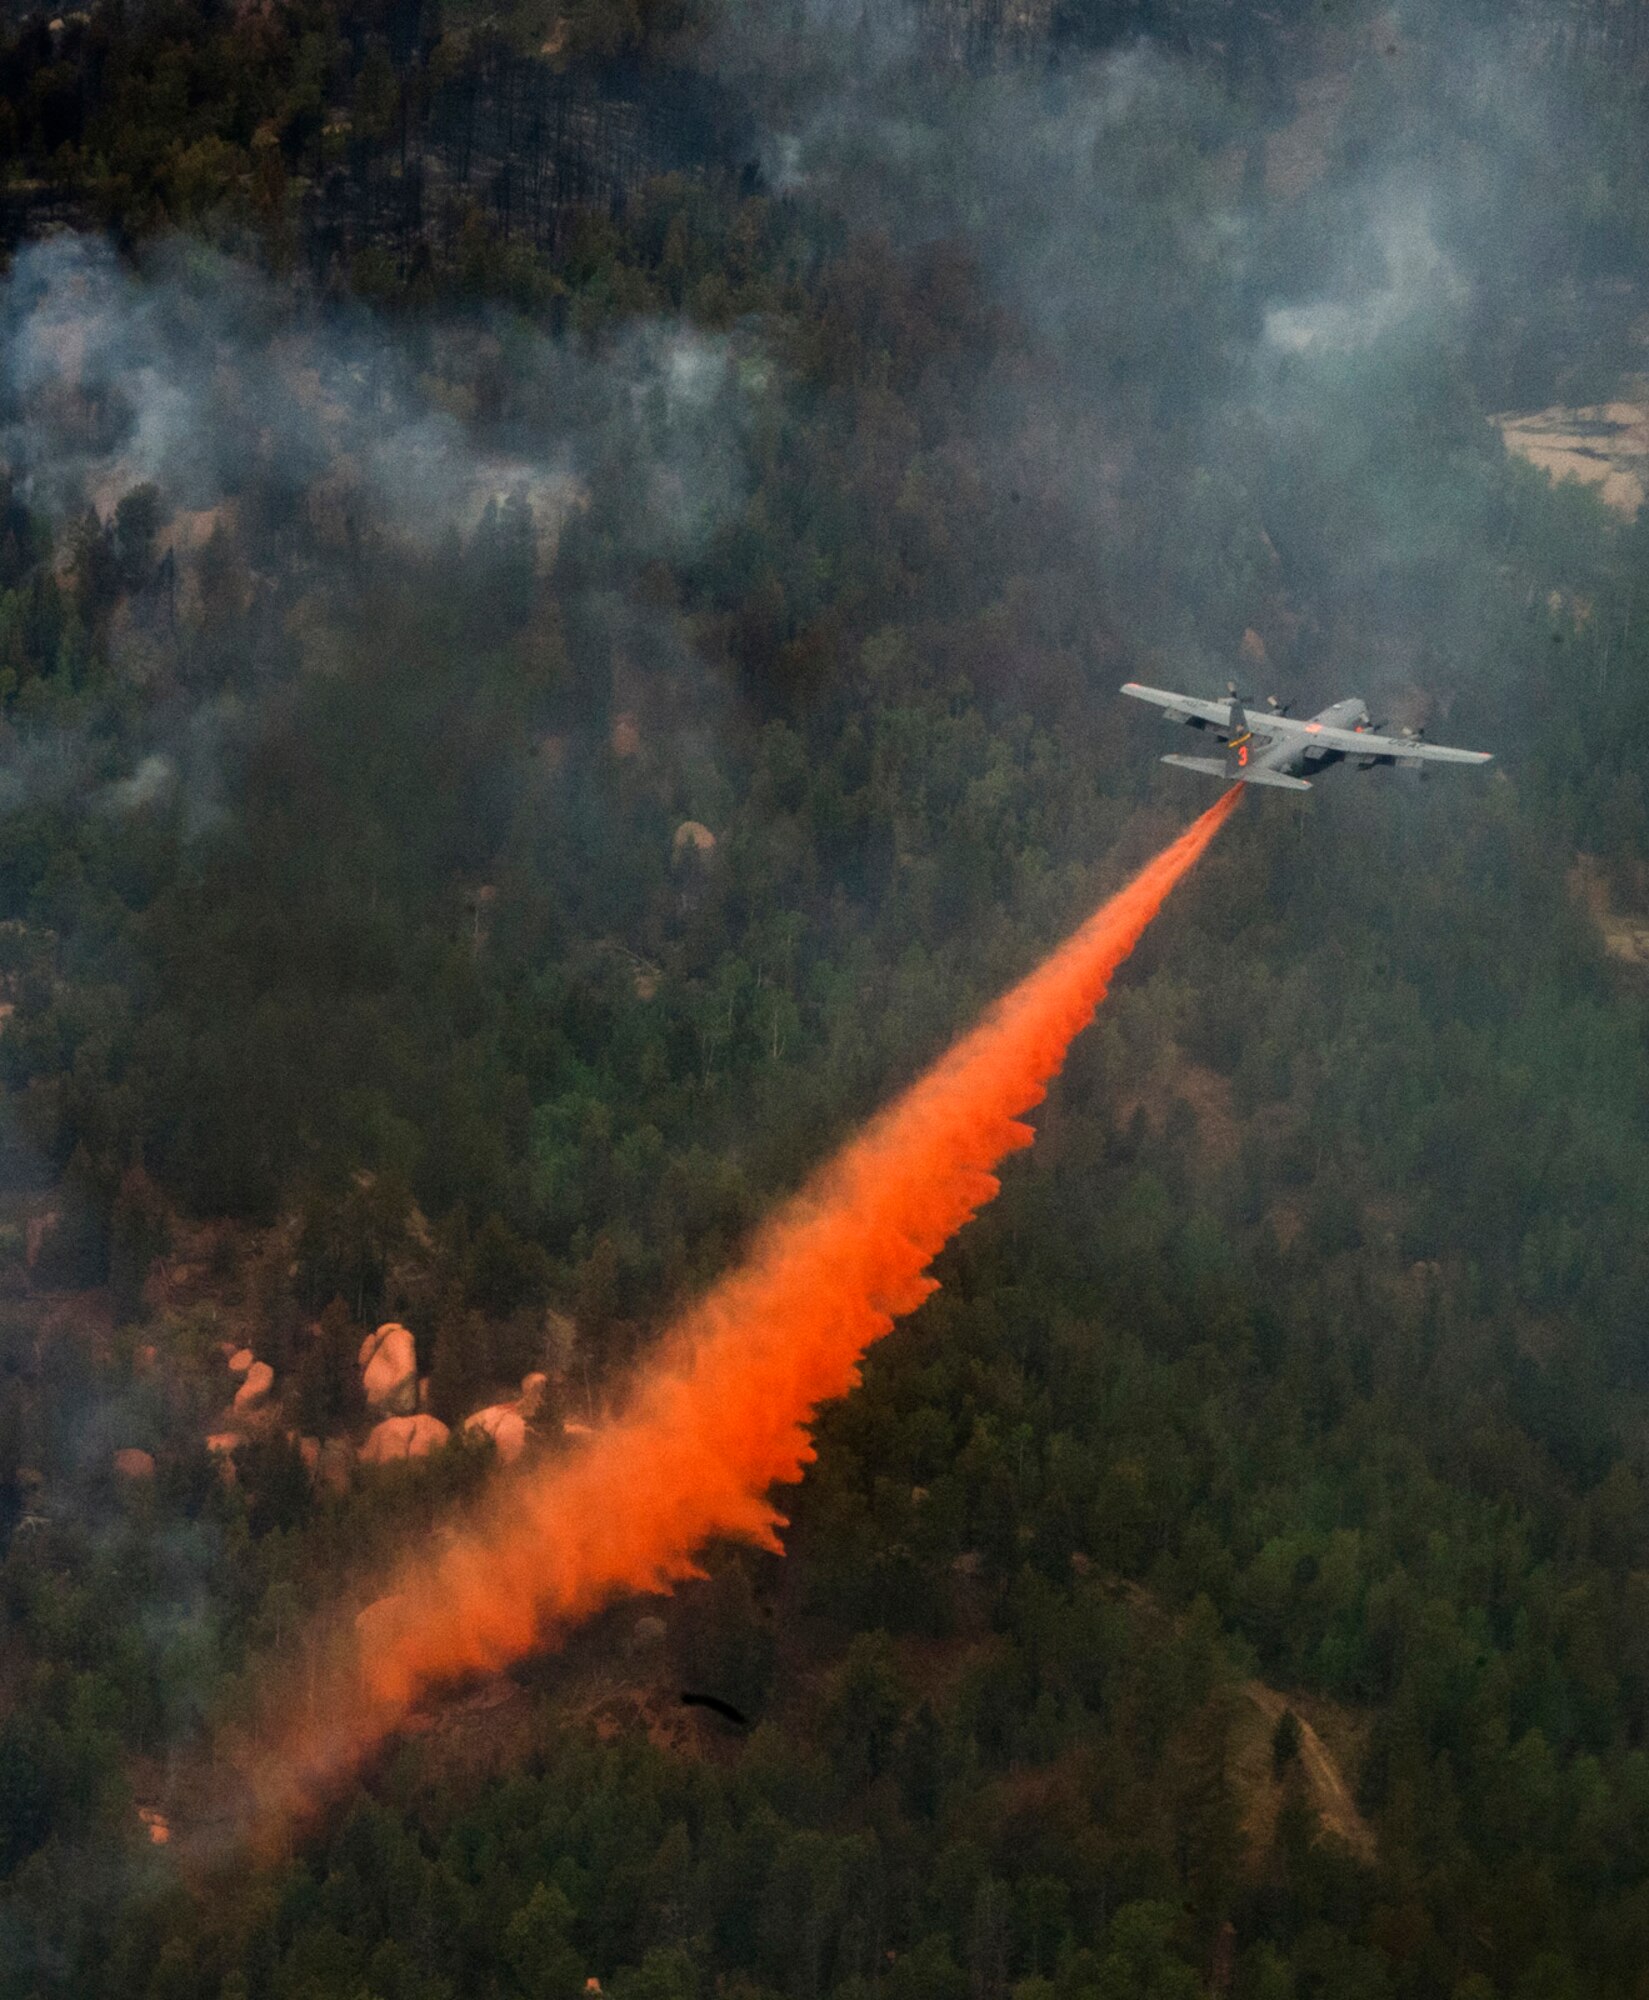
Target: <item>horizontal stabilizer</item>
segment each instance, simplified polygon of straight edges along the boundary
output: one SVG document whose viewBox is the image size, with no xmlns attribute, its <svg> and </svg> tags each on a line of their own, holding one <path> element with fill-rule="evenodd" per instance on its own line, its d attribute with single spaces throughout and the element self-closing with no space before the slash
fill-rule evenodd
<svg viewBox="0 0 1649 2000">
<path fill-rule="evenodd" d="M 1236 775 L 1235 781 L 1246 784 L 1303 790 L 1312 788 L 1309 781 L 1257 767 L 1252 767 Z M 1225 762 L 1220 759 L 1199 757 L 1172 753 L 1160 759 L 1163 763 L 1194 771 L 1204 775 L 1223 778 L 1227 775 Z"/>
<path fill-rule="evenodd" d="M 1263 768 L 1251 768 L 1239 775 L 1238 782 L 1251 785 L 1259 785 L 1298 790 L 1312 789 L 1312 782 L 1280 772 Z"/>
</svg>

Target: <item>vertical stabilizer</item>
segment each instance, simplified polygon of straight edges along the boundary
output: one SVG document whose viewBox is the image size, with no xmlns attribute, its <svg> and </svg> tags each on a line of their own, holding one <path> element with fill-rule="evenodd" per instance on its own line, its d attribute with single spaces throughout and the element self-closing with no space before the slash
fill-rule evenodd
<svg viewBox="0 0 1649 2000">
<path fill-rule="evenodd" d="M 1240 701 L 1233 695 L 1230 705 L 1224 774 L 1227 779 L 1235 780 L 1243 777 L 1253 755 L 1253 739 L 1247 717 Z"/>
</svg>

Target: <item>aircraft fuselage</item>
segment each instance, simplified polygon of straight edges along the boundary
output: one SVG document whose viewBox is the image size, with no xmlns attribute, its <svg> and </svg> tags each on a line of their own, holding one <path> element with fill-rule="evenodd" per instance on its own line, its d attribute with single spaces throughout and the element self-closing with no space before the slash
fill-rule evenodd
<svg viewBox="0 0 1649 2000">
<path fill-rule="evenodd" d="M 1293 776 L 1313 774 L 1343 760 L 1346 753 L 1340 749 L 1319 748 L 1307 742 L 1278 739 L 1269 742 L 1237 743 L 1237 761 L 1246 770 L 1255 769 Z M 1328 706 L 1303 725 L 1307 734 L 1320 728 L 1363 730 L 1371 720 L 1365 703 L 1359 697 L 1348 697 Z M 1263 732 L 1263 712 L 1254 718 Z M 1252 759 L 1242 753 L 1250 749 Z"/>
</svg>

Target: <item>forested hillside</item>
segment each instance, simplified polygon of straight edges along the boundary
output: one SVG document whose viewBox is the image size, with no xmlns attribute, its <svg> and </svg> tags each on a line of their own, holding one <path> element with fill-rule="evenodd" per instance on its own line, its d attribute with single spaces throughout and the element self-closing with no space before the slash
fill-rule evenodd
<svg viewBox="0 0 1649 2000">
<path fill-rule="evenodd" d="M 0 48 L 7 271 L 0 285 L 0 1995 L 169 2000 L 577 2000 L 592 1979 L 621 2000 L 1628 2000 L 1649 1992 L 1649 984 L 1620 942 L 1649 922 L 1649 528 L 1506 452 L 1494 415 L 1644 402 L 1645 68 L 1636 8 L 1466 5 L 653 6 L 163 5 L 13 20 Z M 619 1605 L 510 1675 L 453 1692 L 276 1853 L 243 1844 L 236 1769 L 318 1606 L 364 1601 L 386 1556 L 428 1535 L 511 1454 L 576 1451 L 657 1333 L 824 1155 L 1211 798 L 1115 691 L 1125 679 L 1316 706 L 1358 692 L 1379 718 L 1496 752 L 1488 772 L 1328 774 L 1305 801 L 1253 795 L 1145 939 L 1036 1119 L 1040 1137 L 819 1432 L 781 1556 L 725 1546 L 675 1596 Z M 414 1372 L 379 1393 L 361 1346 L 386 1321 L 411 1330 Z"/>
</svg>

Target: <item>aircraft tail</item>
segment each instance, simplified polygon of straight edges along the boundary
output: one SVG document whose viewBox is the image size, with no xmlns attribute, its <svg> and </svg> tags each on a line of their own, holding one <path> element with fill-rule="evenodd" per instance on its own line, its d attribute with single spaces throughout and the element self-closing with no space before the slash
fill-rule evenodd
<svg viewBox="0 0 1649 2000">
<path fill-rule="evenodd" d="M 1251 767 L 1238 773 L 1239 781 L 1245 784 L 1296 790 L 1308 790 L 1312 788 L 1311 782 L 1279 771 L 1255 767 Z"/>
<path fill-rule="evenodd" d="M 1235 781 L 1247 784 L 1295 790 L 1312 789 L 1310 781 L 1252 765 L 1236 770 Z M 1164 763 L 1212 777 L 1230 777 L 1229 760 L 1172 753 L 1160 759 Z"/>
<path fill-rule="evenodd" d="M 1241 780 L 1250 764 L 1253 751 L 1253 735 L 1241 703 L 1233 693 L 1230 705 L 1228 727 L 1228 738 L 1223 773 L 1228 780 Z"/>
</svg>

